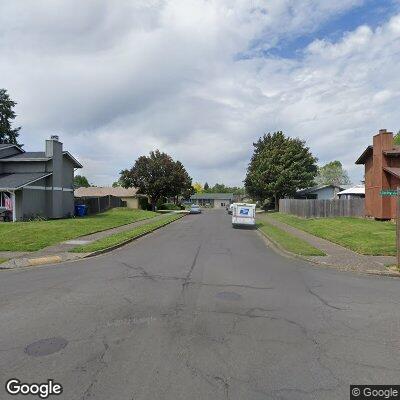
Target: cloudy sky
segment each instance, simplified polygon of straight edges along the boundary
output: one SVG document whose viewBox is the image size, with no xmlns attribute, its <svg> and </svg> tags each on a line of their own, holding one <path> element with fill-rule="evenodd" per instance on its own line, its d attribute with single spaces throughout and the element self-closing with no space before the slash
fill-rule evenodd
<svg viewBox="0 0 400 400">
<path fill-rule="evenodd" d="M 42 150 L 44 138 L 58 133 L 65 145 L 84 165 L 83 172 L 93 184 L 106 185 L 117 179 L 120 170 L 131 166 L 137 157 L 157 148 L 182 161 L 195 181 L 241 185 L 252 150 L 252 143 L 265 132 L 280 130 L 291 136 L 305 139 L 321 164 L 336 159 L 342 160 L 355 184 L 362 178 L 362 168 L 355 166 L 354 161 L 371 140 L 372 134 L 382 127 L 394 131 L 400 130 L 400 0 L 170 0 L 56 0 L 0 0 L 0 87 L 5 87 L 17 103 L 18 125 L 22 125 L 21 139 L 27 150 Z"/>
</svg>

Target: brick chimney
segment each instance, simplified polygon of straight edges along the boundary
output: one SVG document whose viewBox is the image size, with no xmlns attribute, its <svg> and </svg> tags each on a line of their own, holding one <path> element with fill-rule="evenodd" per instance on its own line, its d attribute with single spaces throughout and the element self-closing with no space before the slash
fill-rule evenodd
<svg viewBox="0 0 400 400">
<path fill-rule="evenodd" d="M 390 202 L 388 197 L 382 197 L 377 193 L 382 189 L 386 189 L 390 188 L 390 184 L 387 173 L 382 168 L 388 166 L 388 161 L 382 151 L 392 149 L 394 145 L 393 134 L 385 129 L 380 129 L 378 134 L 374 135 L 373 140 L 373 167 L 374 185 L 376 189 L 378 198 L 378 217 L 383 219 L 390 218 Z"/>
<path fill-rule="evenodd" d="M 50 171 L 52 172 L 51 180 L 52 184 L 52 191 L 48 193 L 49 199 L 49 204 L 51 208 L 51 218 L 59 218 L 63 216 L 62 194 L 63 180 L 63 144 L 59 141 L 59 137 L 56 135 L 52 135 L 50 139 L 46 139 L 45 152 L 46 157 L 52 158 L 50 167 Z"/>
</svg>

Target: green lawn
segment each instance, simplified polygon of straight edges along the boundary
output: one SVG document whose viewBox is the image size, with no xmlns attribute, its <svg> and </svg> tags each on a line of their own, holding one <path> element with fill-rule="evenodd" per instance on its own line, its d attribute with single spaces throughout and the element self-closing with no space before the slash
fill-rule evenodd
<svg viewBox="0 0 400 400">
<path fill-rule="evenodd" d="M 4 263 L 4 262 L 8 260 L 5 258 L 0 258 L 0 264 Z"/>
<path fill-rule="evenodd" d="M 303 240 L 296 237 L 288 233 L 277 227 L 276 227 L 265 221 L 263 221 L 258 223 L 258 228 L 268 237 L 274 242 L 278 243 L 281 247 L 290 252 L 296 254 L 306 256 L 324 256 L 325 254 L 320 250 L 312 246 L 308 243 Z"/>
<path fill-rule="evenodd" d="M 341 245 L 361 254 L 372 255 L 396 255 L 395 238 L 395 224 L 389 221 L 378 221 L 361 218 L 352 218 L 348 217 L 328 218 L 304 219 L 292 215 L 280 213 L 270 213 L 271 217 L 317 236 Z"/>
<path fill-rule="evenodd" d="M 7 223 L 0 223 L 0 251 L 34 251 L 63 241 L 73 239 L 85 235 L 119 226 L 156 216 L 157 214 L 151 211 L 135 210 L 124 208 L 114 208 L 106 212 L 81 218 L 73 218 L 57 220 Z"/>
<path fill-rule="evenodd" d="M 121 232 L 98 240 L 89 244 L 76 247 L 71 252 L 92 252 L 101 250 L 123 243 L 129 239 L 133 239 L 144 234 L 149 233 L 169 223 L 182 217 L 182 214 L 172 214 L 161 218 L 156 221 L 147 223 L 143 225 L 137 227 L 129 231 Z"/>
</svg>

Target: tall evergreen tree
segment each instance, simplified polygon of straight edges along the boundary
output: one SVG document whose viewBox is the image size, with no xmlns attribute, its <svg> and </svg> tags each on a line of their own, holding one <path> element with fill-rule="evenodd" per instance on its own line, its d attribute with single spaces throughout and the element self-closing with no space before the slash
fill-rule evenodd
<svg viewBox="0 0 400 400">
<path fill-rule="evenodd" d="M 20 127 L 14 128 L 12 126 L 12 121 L 16 118 L 16 114 L 13 109 L 17 103 L 11 100 L 8 94 L 6 89 L 0 89 L 0 143 L 19 144 L 17 139 L 19 135 Z"/>
<path fill-rule="evenodd" d="M 277 132 L 265 134 L 254 145 L 254 152 L 248 167 L 245 183 L 246 192 L 253 198 L 259 200 L 274 199 L 276 210 L 278 207 L 278 200 L 286 196 L 290 196 L 295 194 L 296 190 L 313 185 L 317 170 L 316 159 L 311 153 L 308 147 L 305 146 L 305 142 L 297 138 L 290 138 L 285 136 L 281 130 Z"/>
</svg>

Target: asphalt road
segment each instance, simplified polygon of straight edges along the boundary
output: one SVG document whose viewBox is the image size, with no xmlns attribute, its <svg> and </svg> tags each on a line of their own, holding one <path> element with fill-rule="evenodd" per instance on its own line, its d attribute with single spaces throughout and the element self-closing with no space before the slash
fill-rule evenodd
<svg viewBox="0 0 400 400">
<path fill-rule="evenodd" d="M 0 272 L 0 399 L 31 398 L 7 395 L 3 384 L 13 376 L 24 382 L 43 382 L 50 378 L 62 384 L 64 393 L 54 399 L 154 400 L 159 399 L 246 399 L 349 399 L 349 384 L 399 384 L 400 362 L 400 281 L 395 279 L 363 276 L 313 266 L 301 261 L 288 259 L 270 250 L 256 231 L 232 229 L 229 216 L 221 211 L 210 211 L 200 215 L 189 216 L 108 255 L 73 263 Z"/>
</svg>

